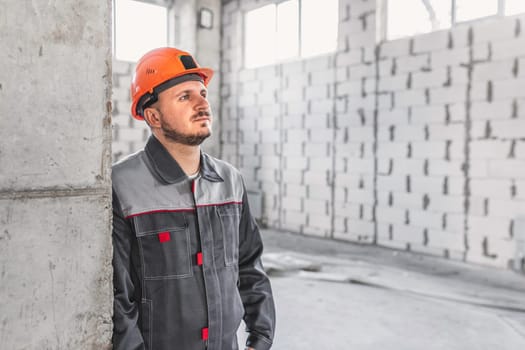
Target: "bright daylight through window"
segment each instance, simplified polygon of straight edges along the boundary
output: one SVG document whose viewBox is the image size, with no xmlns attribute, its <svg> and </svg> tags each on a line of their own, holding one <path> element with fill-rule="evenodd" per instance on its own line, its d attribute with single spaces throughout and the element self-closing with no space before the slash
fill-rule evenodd
<svg viewBox="0 0 525 350">
<path fill-rule="evenodd" d="M 387 28 L 387 39 L 390 40 L 412 35 L 426 33 L 432 31 L 449 28 L 451 23 L 450 11 L 451 7 L 451 0 L 388 0 L 386 9 L 387 17 L 386 30 Z"/>
<path fill-rule="evenodd" d="M 456 2 L 456 21 L 460 22 L 465 21 L 473 20 L 479 18 L 491 16 L 498 14 L 498 0 L 461 0 Z"/>
<path fill-rule="evenodd" d="M 525 0 L 383 0 L 383 7 L 386 12 L 386 29 L 384 35 L 385 39 L 390 40 L 450 28 L 459 23 L 492 16 L 514 15 L 525 11 Z"/>
<path fill-rule="evenodd" d="M 244 60 L 246 69 L 277 63 L 291 59 L 304 58 L 334 52 L 337 46 L 339 0 L 289 0 L 274 4 L 267 5 L 245 13 L 244 20 Z"/>
<path fill-rule="evenodd" d="M 521 13 L 525 12 L 525 1 L 523 0 L 506 0 L 505 5 L 505 14 L 508 15 L 512 15 Z"/>
<path fill-rule="evenodd" d="M 166 7 L 133 0 L 115 0 L 114 13 L 114 31 L 113 35 L 114 49 L 114 54 L 117 60 L 130 61 L 135 62 L 146 52 L 154 48 L 168 45 L 168 19 Z"/>
</svg>

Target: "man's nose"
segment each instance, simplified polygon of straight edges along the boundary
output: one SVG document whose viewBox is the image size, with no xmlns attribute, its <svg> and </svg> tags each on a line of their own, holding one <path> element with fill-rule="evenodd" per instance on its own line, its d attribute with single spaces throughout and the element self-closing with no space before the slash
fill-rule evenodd
<svg viewBox="0 0 525 350">
<path fill-rule="evenodd" d="M 195 107 L 198 110 L 207 110 L 211 107 L 210 106 L 209 102 L 206 97 L 200 95 L 199 100 Z"/>
</svg>

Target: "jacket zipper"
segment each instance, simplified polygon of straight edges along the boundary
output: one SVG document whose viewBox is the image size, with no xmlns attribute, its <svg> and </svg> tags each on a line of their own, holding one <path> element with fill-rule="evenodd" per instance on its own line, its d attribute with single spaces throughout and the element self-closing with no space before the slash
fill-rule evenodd
<svg viewBox="0 0 525 350">
<path fill-rule="evenodd" d="M 201 253 L 205 253 L 204 252 L 199 221 L 198 209 L 196 197 L 197 177 L 191 181 L 191 190 L 195 209 L 196 225 L 197 225 L 198 237 L 200 244 L 200 249 Z M 210 320 L 208 309 L 208 293 L 205 275 L 204 264 L 202 264 L 201 267 L 202 272 L 205 295 L 206 310 L 207 318 L 207 323 L 206 327 L 210 326 L 209 325 L 209 318 Z M 209 346 L 209 338 L 204 340 L 205 346 L 205 350 L 207 350 Z"/>
</svg>

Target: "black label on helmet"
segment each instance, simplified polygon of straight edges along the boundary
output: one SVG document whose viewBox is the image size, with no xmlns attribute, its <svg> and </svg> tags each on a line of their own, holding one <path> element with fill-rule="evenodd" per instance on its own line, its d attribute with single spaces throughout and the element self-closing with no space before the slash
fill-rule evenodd
<svg viewBox="0 0 525 350">
<path fill-rule="evenodd" d="M 193 56 L 185 55 L 184 56 L 180 56 L 180 59 L 183 65 L 186 70 L 190 69 L 197 68 L 197 66 L 195 62 L 192 57 Z"/>
</svg>

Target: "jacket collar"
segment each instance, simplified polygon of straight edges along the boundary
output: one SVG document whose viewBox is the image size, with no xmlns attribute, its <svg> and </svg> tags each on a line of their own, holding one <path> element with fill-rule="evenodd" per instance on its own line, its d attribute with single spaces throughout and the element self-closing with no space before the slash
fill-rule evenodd
<svg viewBox="0 0 525 350">
<path fill-rule="evenodd" d="M 160 142 L 157 138 L 151 135 L 145 147 L 145 152 L 152 165 L 153 169 L 160 178 L 167 183 L 175 183 L 187 179 L 187 176 L 173 157 L 169 153 L 165 147 Z M 217 172 L 208 155 L 201 151 L 200 158 L 200 173 L 203 178 L 213 182 L 222 182 L 224 181 Z"/>
</svg>

